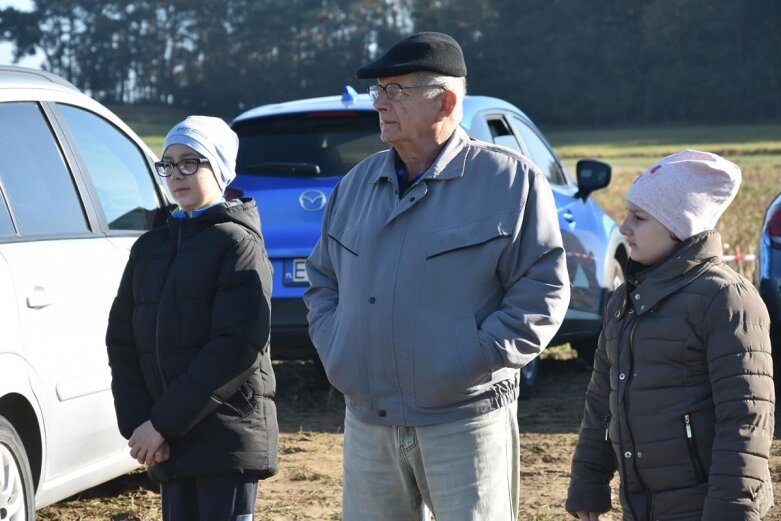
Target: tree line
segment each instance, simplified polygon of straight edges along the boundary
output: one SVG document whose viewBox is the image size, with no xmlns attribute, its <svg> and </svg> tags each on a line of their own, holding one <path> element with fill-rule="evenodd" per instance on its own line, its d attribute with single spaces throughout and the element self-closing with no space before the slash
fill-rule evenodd
<svg viewBox="0 0 781 521">
<path fill-rule="evenodd" d="M 229 117 L 258 104 L 339 93 L 347 83 L 363 91 L 370 82 L 355 80 L 354 71 L 406 35 L 423 30 L 447 31 L 461 43 L 467 60 L 469 89 L 471 93 L 498 96 L 518 105 L 540 123 L 587 126 L 704 123 L 781 122 L 781 3 L 774 0 L 186 0 L 35 0 L 32 12 L 21 12 L 11 7 L 0 11 L 0 39 L 13 42 L 17 58 L 41 49 L 45 55 L 44 68 L 61 75 L 102 102 L 171 106 Z"/>
</svg>

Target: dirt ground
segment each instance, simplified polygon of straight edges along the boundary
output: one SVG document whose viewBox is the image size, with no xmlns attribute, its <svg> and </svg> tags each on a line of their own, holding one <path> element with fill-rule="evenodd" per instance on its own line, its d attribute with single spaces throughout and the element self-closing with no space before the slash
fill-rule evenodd
<svg viewBox="0 0 781 521">
<path fill-rule="evenodd" d="M 341 396 L 330 388 L 316 367 L 310 364 L 284 363 L 276 366 L 279 393 L 278 410 L 281 430 L 278 475 L 261 483 L 256 512 L 256 521 L 327 521 L 340 519 L 342 471 L 341 465 L 343 402 Z M 540 379 L 535 395 L 531 399 L 520 402 L 519 413 L 521 436 L 522 479 L 521 483 L 522 507 L 519 521 L 547 521 L 571 519 L 563 509 L 569 473 L 569 464 L 582 411 L 583 397 L 590 373 L 574 360 L 545 359 L 542 363 Z M 149 521 L 160 518 L 157 494 L 142 471 L 112 481 L 38 512 L 38 520 L 77 521 Z M 771 462 L 775 483 L 781 482 L 781 442 L 778 429 Z M 781 506 L 770 512 L 765 521 L 781 521 Z M 620 514 L 615 511 L 601 517 L 602 521 L 620 521 Z"/>
</svg>

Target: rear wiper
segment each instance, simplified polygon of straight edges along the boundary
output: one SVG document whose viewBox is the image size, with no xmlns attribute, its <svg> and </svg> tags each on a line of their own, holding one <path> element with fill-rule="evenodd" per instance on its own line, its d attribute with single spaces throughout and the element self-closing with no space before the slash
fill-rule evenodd
<svg viewBox="0 0 781 521">
<path fill-rule="evenodd" d="M 298 175 L 319 175 L 321 171 L 318 165 L 313 163 L 295 162 L 263 162 L 250 165 L 240 170 L 250 173 L 255 172 L 274 173 Z"/>
</svg>

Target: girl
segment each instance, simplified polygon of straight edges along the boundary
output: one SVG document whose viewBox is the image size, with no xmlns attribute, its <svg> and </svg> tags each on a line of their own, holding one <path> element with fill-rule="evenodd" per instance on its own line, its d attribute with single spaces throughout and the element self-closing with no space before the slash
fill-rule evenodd
<svg viewBox="0 0 781 521">
<path fill-rule="evenodd" d="M 760 520 L 774 503 L 768 461 L 774 426 L 774 390 L 769 335 L 769 318 L 763 303 L 750 283 L 722 263 L 722 243 L 715 223 L 736 195 L 742 177 L 739 167 L 716 155 L 689 149 L 666 157 L 637 178 L 627 194 L 627 216 L 620 228 L 632 249 L 624 283 L 610 299 L 586 397 L 584 416 L 574 456 L 566 510 L 582 521 L 595 521 L 611 508 L 610 480 L 617 469 L 620 477 L 620 496 L 624 521 L 729 521 Z"/>
<path fill-rule="evenodd" d="M 172 213 L 167 226 L 147 232 L 134 244 L 109 317 L 107 343 L 116 413 L 120 431 L 129 441 L 132 456 L 150 467 L 150 473 L 161 481 L 162 516 L 165 521 L 218 520 L 251 521 L 253 516 L 258 480 L 275 474 L 278 429 L 274 401 L 275 382 L 269 355 L 271 272 L 262 237 L 256 203 L 250 199 L 225 201 L 222 193 L 235 176 L 238 137 L 220 118 L 189 116 L 166 135 L 162 160 L 155 165 L 177 207 Z"/>
</svg>

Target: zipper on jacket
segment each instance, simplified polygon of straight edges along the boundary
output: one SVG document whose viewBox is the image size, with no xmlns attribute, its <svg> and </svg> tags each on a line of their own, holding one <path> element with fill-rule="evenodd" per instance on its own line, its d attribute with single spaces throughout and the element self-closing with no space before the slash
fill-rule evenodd
<svg viewBox="0 0 781 521">
<path fill-rule="evenodd" d="M 632 503 L 630 500 L 626 487 L 621 487 L 621 489 L 626 496 L 626 502 L 634 520 L 639 521 L 639 517 L 635 511 Z M 623 477 L 628 475 L 626 458 L 619 457 L 620 464 L 622 469 Z M 621 333 L 619 336 L 619 342 L 622 340 L 629 321 L 625 320 L 621 328 Z M 621 347 L 619 344 L 617 352 L 617 365 L 620 366 L 622 353 Z M 619 436 L 618 442 L 622 455 L 625 451 L 624 440 Z M 621 426 L 622 418 L 621 414 L 618 414 L 616 419 L 619 425 L 619 433 L 623 430 Z M 627 400 L 625 391 L 623 396 L 623 400 L 626 408 Z"/>
<path fill-rule="evenodd" d="M 156 314 L 155 331 L 155 357 L 163 391 L 167 391 L 167 383 L 163 372 L 161 358 L 160 354 L 159 339 L 160 311 L 160 306 L 158 302 L 158 306 Z M 177 235 L 177 244 L 176 253 L 178 254 L 181 245 L 182 231 L 185 219 L 180 219 Z M 169 269 L 164 282 L 163 290 L 167 284 L 171 266 L 175 260 L 169 265 Z"/>
<path fill-rule="evenodd" d="M 162 368 L 159 346 L 159 325 L 160 319 L 159 315 L 160 311 L 159 305 L 156 315 L 155 334 L 155 356 L 158 370 L 161 380 L 163 391 L 167 391 L 167 385 L 164 374 Z"/>
<path fill-rule="evenodd" d="M 691 418 L 690 414 L 684 414 L 683 419 L 685 428 L 687 445 L 691 461 L 697 477 L 700 482 L 703 483 L 707 481 L 704 469 L 704 466 L 701 461 L 697 448 L 696 440 L 693 433 Z"/>
<path fill-rule="evenodd" d="M 645 521 L 651 521 L 653 507 L 653 496 L 650 490 L 639 471 L 637 464 L 637 449 L 629 422 L 627 421 L 627 430 L 630 436 L 632 445 L 635 451 L 632 463 L 636 476 L 642 487 L 647 500 Z M 634 376 L 635 357 L 634 348 L 634 338 L 639 317 L 636 317 L 631 327 L 629 337 L 630 364 L 628 377 L 626 385 L 628 391 Z M 629 418 L 628 392 L 624 392 L 624 399 L 625 409 L 627 413 L 627 419 Z M 633 510 L 633 516 L 637 517 Z"/>
<path fill-rule="evenodd" d="M 611 415 L 607 415 L 603 417 L 603 423 L 602 421 L 605 431 L 604 440 L 605 442 L 609 442 L 609 424 L 611 419 Z"/>
</svg>

